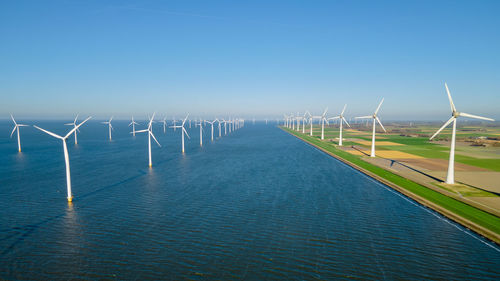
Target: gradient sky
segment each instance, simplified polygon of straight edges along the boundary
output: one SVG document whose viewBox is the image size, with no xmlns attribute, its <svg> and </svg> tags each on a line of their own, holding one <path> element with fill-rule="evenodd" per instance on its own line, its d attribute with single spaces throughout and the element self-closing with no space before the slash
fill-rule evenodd
<svg viewBox="0 0 500 281">
<path fill-rule="evenodd" d="M 7 118 L 10 112 L 21 118 L 67 118 L 78 112 L 101 118 L 111 115 L 126 118 L 131 114 L 144 116 L 155 110 L 159 115 L 180 116 L 188 112 L 195 116 L 232 115 L 263 117 L 281 116 L 286 112 L 302 112 L 306 109 L 319 114 L 327 105 L 333 115 L 342 109 L 344 102 L 348 104 L 347 115 L 371 114 L 381 98 L 386 97 L 380 116 L 386 119 L 447 119 L 450 114 L 443 83 L 447 81 L 458 110 L 500 119 L 500 1 L 289 1 L 105 1 L 16 1 L 0 1 L 0 118 Z"/>
</svg>

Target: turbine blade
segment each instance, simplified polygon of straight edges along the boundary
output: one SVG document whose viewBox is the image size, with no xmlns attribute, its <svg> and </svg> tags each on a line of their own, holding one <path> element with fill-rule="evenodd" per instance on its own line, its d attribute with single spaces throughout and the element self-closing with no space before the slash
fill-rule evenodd
<svg viewBox="0 0 500 281">
<path fill-rule="evenodd" d="M 160 148 L 161 146 L 159 142 L 158 142 L 154 135 L 150 130 L 149 133 L 153 138 L 158 145 Z"/>
<path fill-rule="evenodd" d="M 331 117 L 326 120 L 334 120 L 340 118 L 340 116 L 334 116 L 336 117 Z"/>
<path fill-rule="evenodd" d="M 19 126 L 15 125 L 11 133 L 10 137 L 12 137 L 13 134 L 18 127 Z"/>
<path fill-rule="evenodd" d="M 17 124 L 12 114 L 10 115 L 15 125 L 17 125 Z"/>
<path fill-rule="evenodd" d="M 343 115 L 345 111 L 347 105 L 346 103 L 341 113 L 341 115 Z"/>
<path fill-rule="evenodd" d="M 64 139 L 64 138 L 56 134 L 49 131 L 43 129 L 35 125 L 34 126 L 34 127 L 52 136 L 56 138 L 63 139 Z"/>
<path fill-rule="evenodd" d="M 328 106 L 324 111 L 322 115 L 323 116 L 325 116 L 328 110 Z"/>
<path fill-rule="evenodd" d="M 456 110 L 455 106 L 452 99 L 449 89 L 446 82 L 445 81 L 445 86 L 447 94 L 449 99 L 450 105 L 452 112 L 455 112 Z"/>
<path fill-rule="evenodd" d="M 495 121 L 495 120 L 490 118 L 484 117 L 479 116 L 466 113 L 460 112 L 459 115 L 460 116 L 468 117 L 471 118 L 484 120 L 491 121 Z"/>
<path fill-rule="evenodd" d="M 347 121 L 343 116 L 341 121 L 342 123 L 342 120 L 349 126 L 347 127 L 351 127 Z"/>
<path fill-rule="evenodd" d="M 77 114 L 74 120 L 75 125 L 78 118 L 79 114 Z"/>
<path fill-rule="evenodd" d="M 64 138 L 65 140 L 68 137 L 81 126 L 90 119 L 93 117 L 89 116 L 88 118 L 83 121 L 79 124 L 74 127 Z"/>
<path fill-rule="evenodd" d="M 187 129 L 186 131 L 184 127 L 182 127 L 182 129 L 190 140 L 190 137 L 188 133 L 187 134 Z"/>
<path fill-rule="evenodd" d="M 375 118 L 384 131 L 385 132 L 387 133 L 386 129 L 385 129 L 380 120 L 377 116 L 376 118 Z"/>
<path fill-rule="evenodd" d="M 383 97 L 377 108 L 375 111 L 375 114 L 377 114 L 384 100 L 384 99 Z"/>
<path fill-rule="evenodd" d="M 189 115 L 188 113 L 187 115 L 183 121 L 182 123 L 182 127 L 184 125 Z"/>
<path fill-rule="evenodd" d="M 114 116 L 112 116 L 109 121 L 110 123 L 112 121 L 113 117 Z"/>
<path fill-rule="evenodd" d="M 363 116 L 359 117 L 355 117 L 355 119 L 362 119 L 371 118 L 374 116 Z"/>
<path fill-rule="evenodd" d="M 150 130 L 145 129 L 143 130 L 137 130 L 134 132 L 138 133 L 147 132 Z"/>
<path fill-rule="evenodd" d="M 437 131 L 434 135 L 433 134 L 429 140 L 431 140 L 436 136 L 446 127 L 453 121 L 455 117 L 453 116 Z"/>
</svg>

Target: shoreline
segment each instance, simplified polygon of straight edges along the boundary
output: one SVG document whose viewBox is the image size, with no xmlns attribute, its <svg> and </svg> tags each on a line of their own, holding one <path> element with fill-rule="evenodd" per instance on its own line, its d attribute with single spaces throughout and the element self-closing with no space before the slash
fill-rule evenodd
<svg viewBox="0 0 500 281">
<path fill-rule="evenodd" d="M 454 212 L 419 195 L 384 178 L 337 155 L 315 144 L 308 140 L 288 131 L 288 129 L 279 126 L 280 129 L 306 143 L 313 146 L 332 157 L 353 168 L 398 192 L 422 205 L 435 211 L 449 219 L 472 231 L 498 245 L 500 245 L 500 234 L 497 233 L 474 222 L 457 214 Z M 415 183 L 425 188 L 428 187 Z M 468 205 L 474 208 L 474 206 Z M 448 197 L 453 200 L 455 199 Z M 462 202 L 460 203 L 467 204 Z"/>
</svg>

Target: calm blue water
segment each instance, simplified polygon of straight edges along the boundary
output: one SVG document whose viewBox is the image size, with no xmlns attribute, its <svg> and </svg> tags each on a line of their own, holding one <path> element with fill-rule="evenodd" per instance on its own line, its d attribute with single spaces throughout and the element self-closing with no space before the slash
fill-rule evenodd
<svg viewBox="0 0 500 281">
<path fill-rule="evenodd" d="M 65 171 L 61 141 L 32 128 L 22 128 L 23 153 L 17 153 L 16 138 L 9 139 L 11 124 L 2 120 L 0 130 L 0 279 L 172 279 L 235 279 L 258 280 L 287 279 L 439 279 L 469 280 L 473 279 L 498 280 L 500 276 L 500 253 L 499 248 L 413 202 L 273 126 L 247 124 L 244 128 L 209 144 L 209 127 L 205 128 L 205 146 L 200 148 L 197 128 L 191 128 L 185 156 L 180 153 L 180 131 L 163 133 L 158 123 L 153 130 L 163 147 L 153 146 L 153 169 L 147 168 L 147 135 L 130 136 L 125 121 L 115 121 L 114 141 L 108 142 L 106 126 L 92 121 L 82 127 L 78 147 L 71 140 L 68 144 L 71 164 L 74 200 L 70 206 L 66 201 Z M 62 134 L 70 129 L 61 122 L 39 122 L 40 126 Z"/>
</svg>

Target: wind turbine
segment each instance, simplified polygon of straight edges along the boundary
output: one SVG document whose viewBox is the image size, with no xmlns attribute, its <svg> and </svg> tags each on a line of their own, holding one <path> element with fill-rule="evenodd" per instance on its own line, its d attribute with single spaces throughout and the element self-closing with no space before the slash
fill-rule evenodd
<svg viewBox="0 0 500 281">
<path fill-rule="evenodd" d="M 182 153 L 186 152 L 185 151 L 184 146 L 184 134 L 186 134 L 186 136 L 190 139 L 189 135 L 184 127 L 186 121 L 189 115 L 189 113 L 183 121 L 181 126 L 170 126 L 175 129 L 176 128 L 181 128 L 182 130 Z"/>
<path fill-rule="evenodd" d="M 111 132 L 113 128 L 111 124 L 111 122 L 113 118 L 113 116 L 108 120 L 110 121 L 104 122 L 100 122 L 103 124 L 108 124 L 109 132 L 109 139 L 111 142 L 112 138 L 112 134 Z"/>
<path fill-rule="evenodd" d="M 20 127 L 30 126 L 28 125 L 20 124 L 16 123 L 15 119 L 14 118 L 11 113 L 11 117 L 14 123 L 14 127 L 11 133 L 10 137 L 12 138 L 13 133 L 17 130 L 18 147 L 18 151 L 21 152 L 20 132 Z"/>
<path fill-rule="evenodd" d="M 221 125 L 222 121 L 217 118 L 216 119 L 218 123 L 218 127 L 219 139 L 221 136 Z"/>
<path fill-rule="evenodd" d="M 132 120 L 130 124 L 127 126 L 132 126 L 133 131 L 132 132 L 132 133 L 134 137 L 136 133 L 135 126 L 135 125 L 139 125 L 139 123 L 135 122 L 133 117 L 132 115 Z"/>
<path fill-rule="evenodd" d="M 222 119 L 222 121 L 224 124 L 224 135 L 227 135 L 227 121 L 224 119 Z"/>
<path fill-rule="evenodd" d="M 300 117 L 298 111 L 297 114 L 296 120 L 297 124 L 297 131 L 300 131 L 300 127 L 301 115 Z"/>
<path fill-rule="evenodd" d="M 76 127 L 76 122 L 79 114 L 77 114 L 77 116 L 75 118 L 73 123 L 68 123 L 64 125 L 74 125 L 72 126 Z M 75 144 L 77 144 L 77 131 L 78 131 L 79 132 L 78 128 L 74 133 L 75 139 Z"/>
<path fill-rule="evenodd" d="M 367 116 L 357 117 L 355 118 L 362 119 L 367 119 L 372 118 L 373 120 L 373 128 L 372 137 L 371 152 L 370 157 L 375 157 L 375 137 L 376 127 L 376 123 L 377 121 L 384 131 L 385 132 L 387 132 L 381 122 L 377 115 L 378 112 L 384 100 L 384 98 L 383 97 L 380 103 L 376 109 L 373 115 Z"/>
<path fill-rule="evenodd" d="M 170 127 L 173 127 L 174 131 L 175 131 L 177 127 L 176 124 L 177 120 L 175 118 L 174 116 L 173 121 L 173 126 Z"/>
<path fill-rule="evenodd" d="M 334 119 L 339 119 L 340 124 L 339 135 L 339 146 L 342 146 L 342 127 L 344 122 L 350 127 L 349 123 L 347 121 L 343 115 L 345 111 L 347 105 L 346 103 L 342 111 L 339 116 L 333 117 L 328 119 L 336 120 Z"/>
<path fill-rule="evenodd" d="M 211 124 L 211 140 L 213 143 L 214 137 L 214 124 L 217 120 L 218 122 L 218 119 L 214 119 L 216 120 L 210 121 L 206 120 L 204 121 L 210 124 Z M 220 126 L 220 123 L 219 124 Z"/>
<path fill-rule="evenodd" d="M 303 121 L 302 128 L 302 133 L 305 134 L 305 128 L 307 119 L 306 116 L 307 115 L 311 116 L 311 115 L 308 110 L 306 110 L 303 117 L 302 118 L 302 123 Z"/>
<path fill-rule="evenodd" d="M 203 125 L 201 118 L 199 122 L 200 123 L 196 123 L 196 120 L 195 122 L 195 126 L 199 126 L 200 128 L 200 146 L 204 145 L 203 144 L 203 130 L 202 126 L 203 128 L 202 123 Z"/>
<path fill-rule="evenodd" d="M 456 122 L 458 117 L 467 117 L 477 119 L 490 121 L 494 121 L 494 119 L 483 117 L 457 111 L 453 102 L 450 92 L 446 83 L 445 82 L 445 87 L 448 97 L 452 113 L 451 117 L 435 134 L 431 136 L 430 141 L 436 136 L 446 127 L 453 122 L 452 133 L 452 137 L 450 151 L 449 164 L 447 173 L 446 184 L 454 184 L 454 156 L 455 152 L 456 132 Z"/>
<path fill-rule="evenodd" d="M 167 118 L 166 117 L 161 121 L 163 124 L 163 129 L 164 133 L 166 133 L 167 121 L 166 120 Z"/>
<path fill-rule="evenodd" d="M 160 148 L 161 146 L 155 137 L 152 131 L 152 124 L 154 119 L 155 113 L 154 113 L 150 119 L 148 124 L 148 128 L 143 130 L 135 131 L 138 133 L 147 132 L 148 134 L 148 144 L 149 162 L 149 167 L 152 167 L 152 163 L 151 146 L 151 136 Z"/>
<path fill-rule="evenodd" d="M 328 110 L 328 106 L 324 111 L 322 115 L 320 116 L 313 116 L 313 118 L 317 118 L 320 119 L 322 128 L 321 135 L 321 140 L 324 140 L 324 126 L 325 122 L 328 123 L 326 116 Z M 312 124 L 311 126 L 311 133 L 312 131 Z"/>
<path fill-rule="evenodd" d="M 63 146 L 64 154 L 66 169 L 67 193 L 67 198 L 68 202 L 71 202 L 73 197 L 72 196 L 71 186 L 70 169 L 68 151 L 66 141 L 66 139 L 82 125 L 92 117 L 89 117 L 86 119 L 78 125 L 76 126 L 68 133 L 63 137 L 56 134 L 43 129 L 35 125 L 34 127 L 54 137 L 62 140 L 63 142 Z"/>
</svg>

